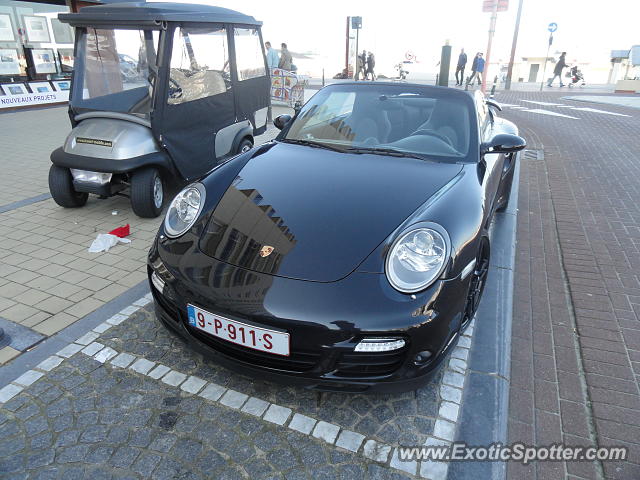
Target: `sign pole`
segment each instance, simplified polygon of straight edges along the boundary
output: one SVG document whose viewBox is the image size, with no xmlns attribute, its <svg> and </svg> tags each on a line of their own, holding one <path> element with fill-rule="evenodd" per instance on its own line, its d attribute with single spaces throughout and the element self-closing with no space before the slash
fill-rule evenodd
<svg viewBox="0 0 640 480">
<path fill-rule="evenodd" d="M 520 0 L 518 9 L 513 39 L 512 46 L 508 68 L 507 76 L 505 84 L 505 90 L 510 90 L 511 86 L 515 56 L 518 37 L 519 31 L 519 27 L 521 18 L 521 14 L 524 0 Z"/>
<path fill-rule="evenodd" d="M 490 63 L 490 58 L 492 42 L 495 31 L 496 24 L 497 18 L 498 5 L 499 1 L 495 0 L 493 6 L 490 24 L 488 40 L 488 44 L 486 54 L 485 67 L 482 74 L 482 80 L 481 91 L 486 94 L 486 82 L 488 70 Z"/>
<path fill-rule="evenodd" d="M 553 34 L 557 29 L 557 23 L 553 22 L 549 24 L 548 29 L 550 33 L 548 44 L 548 47 L 545 59 L 543 71 L 543 75 L 542 80 L 540 86 L 540 91 L 543 91 L 543 88 L 545 80 L 546 72 L 546 68 L 548 60 L 550 48 L 553 42 Z"/>
<path fill-rule="evenodd" d="M 346 29 L 346 45 L 345 66 L 345 71 L 348 78 L 349 57 L 350 35 L 350 18 L 351 17 L 347 16 Z"/>
</svg>

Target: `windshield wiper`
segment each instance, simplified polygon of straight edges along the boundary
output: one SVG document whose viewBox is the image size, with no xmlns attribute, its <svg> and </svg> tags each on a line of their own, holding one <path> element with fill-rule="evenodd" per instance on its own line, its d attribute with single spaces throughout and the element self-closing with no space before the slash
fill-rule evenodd
<svg viewBox="0 0 640 480">
<path fill-rule="evenodd" d="M 282 139 L 281 142 L 302 145 L 308 146 L 316 148 L 321 148 L 339 152 L 344 153 L 345 149 L 332 146 L 324 143 L 307 140 L 299 139 Z"/>
<path fill-rule="evenodd" d="M 424 160 L 426 158 L 420 155 L 420 154 L 402 151 L 390 148 L 361 147 L 352 147 L 345 150 L 349 153 L 369 153 L 373 154 L 394 156 L 398 157 L 413 158 Z"/>
</svg>

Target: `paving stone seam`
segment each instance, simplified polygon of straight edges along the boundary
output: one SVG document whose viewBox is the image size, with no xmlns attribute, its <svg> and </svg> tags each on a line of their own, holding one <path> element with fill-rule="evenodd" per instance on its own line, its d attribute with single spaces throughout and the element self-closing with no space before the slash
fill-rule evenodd
<svg viewBox="0 0 640 480">
<path fill-rule="evenodd" d="M 554 239 L 561 266 L 559 270 L 564 286 L 564 293 L 570 326 L 576 334 L 571 336 L 576 356 L 576 362 L 580 387 L 584 399 L 587 414 L 586 417 L 589 433 L 589 437 L 592 445 L 598 445 L 597 432 L 591 398 L 587 384 L 582 349 L 580 341 L 580 335 L 577 325 L 575 307 L 572 300 L 571 293 L 571 285 L 567 275 L 565 257 L 560 240 L 560 233 L 555 212 L 556 212 L 556 205 L 554 199 L 553 191 L 549 182 L 549 172 L 547 166 L 546 156 L 543 156 L 543 162 L 544 168 L 551 206 L 550 215 L 552 224 L 554 228 Z M 604 466 L 601 460 L 596 460 L 595 463 L 599 478 L 605 478 Z M 551 328 L 551 337 L 554 338 L 553 328 Z M 556 341 L 552 340 L 554 345 Z M 555 354 L 554 361 L 556 361 Z"/>
<path fill-rule="evenodd" d="M 120 352 L 97 341 L 100 334 L 125 321 L 138 310 L 152 301 L 152 294 L 148 293 L 125 308 L 46 359 L 32 369 L 27 371 L 0 390 L 0 405 L 7 402 L 26 388 L 76 354 L 81 353 L 103 364 L 109 364 L 115 368 L 126 368 L 140 375 L 144 375 L 172 386 L 178 387 L 187 394 L 198 395 L 210 401 L 281 426 L 286 427 L 365 457 L 400 471 L 431 480 L 443 480 L 447 479 L 448 463 L 432 461 L 400 460 L 398 446 L 388 445 L 333 424 L 300 414 L 288 408 L 183 373 L 136 355 L 125 352 Z M 459 338 L 457 346 L 453 348 L 446 364 L 442 383 L 440 387 L 440 399 L 433 435 L 428 437 L 424 446 L 442 445 L 451 446 L 457 429 L 465 381 L 468 370 L 468 358 L 475 326 L 475 318 Z"/>
</svg>

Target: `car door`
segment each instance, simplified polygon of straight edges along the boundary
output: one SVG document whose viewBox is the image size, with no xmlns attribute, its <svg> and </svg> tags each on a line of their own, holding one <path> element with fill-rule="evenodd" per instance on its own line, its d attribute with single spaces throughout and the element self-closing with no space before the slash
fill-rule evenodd
<svg viewBox="0 0 640 480">
<path fill-rule="evenodd" d="M 487 220 L 491 217 L 497 205 L 497 198 L 504 161 L 504 154 L 490 153 L 484 154 L 480 160 L 480 168 L 484 171 L 482 177 L 485 210 L 487 213 Z M 479 136 L 480 143 L 488 142 L 497 132 L 496 125 L 492 114 L 488 109 L 484 97 L 481 93 L 477 92 L 475 97 L 477 114 L 478 114 Z"/>
</svg>

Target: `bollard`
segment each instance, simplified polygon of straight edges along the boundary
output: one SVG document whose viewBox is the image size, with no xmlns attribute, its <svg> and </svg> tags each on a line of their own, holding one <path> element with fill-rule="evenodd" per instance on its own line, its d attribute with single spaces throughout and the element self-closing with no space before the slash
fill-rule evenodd
<svg viewBox="0 0 640 480">
<path fill-rule="evenodd" d="M 323 67 L 322 72 L 322 87 L 326 86 L 325 85 L 325 71 Z"/>
<path fill-rule="evenodd" d="M 439 74 L 436 74 L 436 79 L 435 84 L 436 86 L 439 85 Z"/>
<path fill-rule="evenodd" d="M 492 87 L 490 94 L 490 98 L 493 98 L 495 94 L 496 87 L 498 78 L 497 74 L 494 78 L 493 84 Z"/>
</svg>

